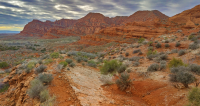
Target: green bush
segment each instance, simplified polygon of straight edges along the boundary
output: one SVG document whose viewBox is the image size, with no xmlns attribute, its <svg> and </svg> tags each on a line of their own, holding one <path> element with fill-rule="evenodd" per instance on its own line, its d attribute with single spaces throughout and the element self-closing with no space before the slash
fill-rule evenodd
<svg viewBox="0 0 200 106">
<path fill-rule="evenodd" d="M 65 67 L 69 64 L 65 61 L 60 62 L 59 64 L 63 65 L 63 67 Z"/>
<path fill-rule="evenodd" d="M 97 67 L 97 66 L 96 62 L 92 61 L 88 61 L 87 65 L 91 67 Z"/>
<path fill-rule="evenodd" d="M 105 61 L 104 64 L 100 69 L 100 70 L 102 74 L 106 74 L 111 73 L 117 71 L 117 69 L 123 64 L 120 63 L 116 60 L 112 60 L 110 61 Z"/>
<path fill-rule="evenodd" d="M 50 54 L 51 58 L 59 58 L 59 53 L 58 52 L 54 52 Z"/>
<path fill-rule="evenodd" d="M 40 101 L 43 102 L 47 101 L 50 97 L 49 92 L 49 91 L 45 89 L 46 90 L 41 91 L 40 94 Z"/>
<path fill-rule="evenodd" d="M 0 68 L 4 68 L 9 67 L 9 64 L 6 62 L 0 62 Z"/>
<path fill-rule="evenodd" d="M 69 64 L 73 62 L 71 59 L 66 59 L 65 61 Z"/>
<path fill-rule="evenodd" d="M 122 73 L 120 79 L 116 80 L 116 83 L 119 89 L 123 91 L 127 89 L 129 86 L 130 88 L 131 82 L 131 80 L 129 78 L 130 75 L 129 74 L 125 72 L 126 73 Z"/>
<path fill-rule="evenodd" d="M 139 38 L 138 41 L 138 43 L 142 43 L 145 39 L 143 38 Z"/>
<path fill-rule="evenodd" d="M 196 88 L 194 88 L 190 91 L 188 96 L 189 104 L 191 106 L 200 106 L 200 88 L 194 87 Z"/>
<path fill-rule="evenodd" d="M 41 73 L 38 75 L 38 79 L 43 83 L 49 84 L 53 79 L 53 78 L 52 74 Z"/>
<path fill-rule="evenodd" d="M 45 59 L 45 63 L 44 61 L 45 64 L 49 64 L 53 62 L 53 59 Z"/>
<path fill-rule="evenodd" d="M 149 42 L 148 43 L 149 46 L 153 46 L 153 41 L 151 41 Z"/>
<path fill-rule="evenodd" d="M 39 79 L 35 79 L 31 81 L 30 85 L 31 85 L 27 92 L 28 95 L 32 98 L 37 98 L 35 97 L 39 98 L 40 96 L 40 92 L 44 90 L 45 88 L 41 81 Z"/>
<path fill-rule="evenodd" d="M 168 66 L 169 68 L 181 66 L 185 66 L 185 64 L 181 61 L 183 60 L 179 59 L 173 58 L 168 64 Z"/>
<path fill-rule="evenodd" d="M 27 69 L 30 70 L 31 70 L 35 67 L 36 63 L 34 62 L 29 62 L 27 65 Z"/>
<path fill-rule="evenodd" d="M 159 69 L 159 64 L 155 63 L 154 63 L 150 65 L 147 69 L 148 72 L 152 72 L 160 70 Z"/>
</svg>

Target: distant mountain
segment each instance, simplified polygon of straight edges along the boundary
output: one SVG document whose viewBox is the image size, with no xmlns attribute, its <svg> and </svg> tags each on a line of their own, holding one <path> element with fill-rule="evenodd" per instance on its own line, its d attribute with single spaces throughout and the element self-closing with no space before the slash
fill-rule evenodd
<svg viewBox="0 0 200 106">
<path fill-rule="evenodd" d="M 20 33 L 20 31 L 16 31 L 4 30 L 0 30 L 0 34 L 3 34 L 1 33 L 5 34 L 9 33 L 7 34 L 12 33 L 17 33 L 15 34 Z"/>
</svg>

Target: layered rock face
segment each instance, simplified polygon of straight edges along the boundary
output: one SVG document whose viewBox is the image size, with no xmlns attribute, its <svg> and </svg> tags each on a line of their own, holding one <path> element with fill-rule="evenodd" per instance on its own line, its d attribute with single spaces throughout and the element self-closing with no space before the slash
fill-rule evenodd
<svg viewBox="0 0 200 106">
<path fill-rule="evenodd" d="M 183 11 L 183 12 L 178 14 L 174 16 L 169 18 L 169 22 L 173 22 L 178 24 L 182 24 L 183 26 L 181 27 L 185 28 L 189 28 L 187 29 L 198 27 L 198 26 L 200 23 L 200 5 L 195 6 L 194 8 L 187 10 Z"/>
<path fill-rule="evenodd" d="M 42 22 L 38 20 L 33 20 L 33 21 L 28 23 L 20 33 L 19 35 L 28 36 L 35 36 L 49 38 L 56 38 L 64 36 L 79 35 L 83 35 L 96 33 L 97 32 L 104 28 L 112 26 L 118 26 L 122 24 L 127 18 L 126 16 L 119 16 L 112 18 L 106 17 L 103 15 L 99 13 L 89 13 L 84 17 L 78 20 L 74 20 L 64 19 L 58 20 L 54 22 L 49 21 L 43 22 Z"/>
</svg>

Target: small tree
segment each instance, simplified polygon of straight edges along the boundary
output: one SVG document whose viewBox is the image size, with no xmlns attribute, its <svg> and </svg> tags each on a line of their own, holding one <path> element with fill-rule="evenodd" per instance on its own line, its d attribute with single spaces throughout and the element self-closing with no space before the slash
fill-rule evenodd
<svg viewBox="0 0 200 106">
<path fill-rule="evenodd" d="M 179 71 L 176 75 L 176 80 L 181 83 L 187 88 L 188 88 L 188 84 L 192 83 L 196 80 L 195 79 L 194 75 L 186 71 L 185 72 Z"/>
<path fill-rule="evenodd" d="M 117 71 L 117 69 L 121 66 L 121 62 L 120 64 L 117 60 L 112 60 L 110 61 L 105 61 L 104 64 L 100 69 L 102 74 L 113 73 L 111 72 Z"/>
<path fill-rule="evenodd" d="M 130 75 L 129 74 L 125 72 L 126 73 L 122 73 L 120 79 L 117 80 L 116 83 L 119 89 L 123 91 L 127 89 L 129 86 L 130 88 L 131 82 L 131 80 L 129 78 Z"/>
</svg>

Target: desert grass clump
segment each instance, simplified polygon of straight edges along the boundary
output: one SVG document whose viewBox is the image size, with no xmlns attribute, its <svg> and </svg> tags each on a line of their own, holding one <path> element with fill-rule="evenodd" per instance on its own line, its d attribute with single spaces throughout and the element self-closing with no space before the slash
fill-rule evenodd
<svg viewBox="0 0 200 106">
<path fill-rule="evenodd" d="M 40 101 L 43 102 L 47 101 L 50 97 L 49 92 L 46 88 L 45 90 L 41 91 L 39 97 L 40 95 Z"/>
<path fill-rule="evenodd" d="M 117 70 L 122 64 L 116 60 L 112 60 L 110 61 L 105 61 L 103 65 L 100 69 L 101 73 L 104 74 L 112 73 L 117 71 Z"/>
<path fill-rule="evenodd" d="M 44 72 L 47 67 L 43 65 L 41 65 L 36 68 L 35 69 L 35 73 L 39 74 L 40 73 Z"/>
<path fill-rule="evenodd" d="M 38 98 L 41 96 L 38 94 L 41 94 L 39 93 L 45 89 L 45 87 L 39 79 L 35 79 L 31 81 L 30 85 L 31 85 L 27 92 L 28 95 L 32 98 Z"/>
<path fill-rule="evenodd" d="M 65 61 L 61 61 L 59 64 L 64 66 L 62 67 L 65 67 L 69 64 Z"/>
<path fill-rule="evenodd" d="M 53 75 L 52 74 L 40 73 L 38 76 L 38 78 L 42 83 L 49 84 L 53 79 Z"/>
<path fill-rule="evenodd" d="M 5 68 L 9 67 L 9 64 L 6 62 L 0 62 L 0 68 Z"/>
<path fill-rule="evenodd" d="M 181 59 L 179 59 L 173 58 L 168 64 L 168 66 L 169 68 L 181 66 L 185 66 L 186 64 L 185 65 Z"/>
<path fill-rule="evenodd" d="M 45 64 L 49 64 L 53 62 L 53 59 L 45 59 L 45 63 L 44 61 Z"/>
<path fill-rule="evenodd" d="M 200 88 L 194 87 L 196 88 L 194 88 L 189 92 L 188 96 L 189 106 L 200 106 Z"/>
<path fill-rule="evenodd" d="M 181 56 L 185 54 L 187 52 L 184 50 L 179 50 L 178 53 L 179 56 Z"/>
<path fill-rule="evenodd" d="M 54 52 L 50 54 L 51 58 L 59 58 L 59 53 L 58 52 Z"/>
<path fill-rule="evenodd" d="M 125 72 L 126 73 L 122 73 L 120 77 L 120 79 L 116 80 L 116 83 L 119 89 L 123 91 L 127 89 L 127 88 L 131 86 L 131 80 L 129 78 L 130 74 L 129 74 Z"/>
<path fill-rule="evenodd" d="M 6 83 L 5 84 L 0 82 L 0 93 L 7 91 L 9 87 L 9 85 L 10 84 Z"/>
<path fill-rule="evenodd" d="M 27 67 L 28 70 L 31 70 L 35 67 L 36 63 L 37 62 L 29 62 L 26 67 Z"/>
<path fill-rule="evenodd" d="M 91 60 L 92 61 L 88 61 L 87 65 L 91 67 L 92 67 L 96 68 L 97 66 L 96 62 Z"/>
<path fill-rule="evenodd" d="M 73 62 L 72 59 L 66 59 L 65 61 L 69 64 Z"/>
<path fill-rule="evenodd" d="M 112 75 L 108 74 L 109 75 L 101 75 L 100 80 L 103 84 L 109 84 L 110 85 L 114 83 L 113 80 L 113 79 Z"/>
<path fill-rule="evenodd" d="M 159 64 L 155 63 L 151 64 L 148 68 L 147 71 L 150 72 L 158 71 L 159 69 Z"/>
<path fill-rule="evenodd" d="M 145 39 L 143 38 L 139 38 L 138 41 L 138 43 L 142 43 Z"/>
</svg>

